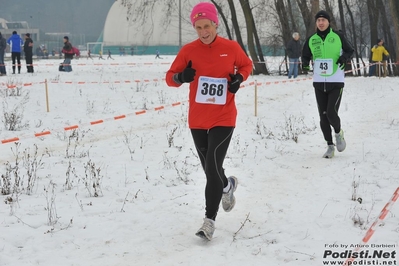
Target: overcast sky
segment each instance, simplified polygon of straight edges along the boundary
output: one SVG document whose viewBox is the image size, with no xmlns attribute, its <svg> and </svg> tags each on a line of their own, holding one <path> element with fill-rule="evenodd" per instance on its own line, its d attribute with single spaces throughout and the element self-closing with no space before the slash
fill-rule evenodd
<svg viewBox="0 0 399 266">
<path fill-rule="evenodd" d="M 34 0 L 0 0 L 0 17 L 10 21 L 27 21 L 31 28 L 39 28 L 46 32 L 69 32 L 73 34 L 82 34 L 86 35 L 86 40 L 91 42 L 94 37 L 97 40 L 103 29 L 106 17 L 108 12 L 115 0 Z"/>
</svg>

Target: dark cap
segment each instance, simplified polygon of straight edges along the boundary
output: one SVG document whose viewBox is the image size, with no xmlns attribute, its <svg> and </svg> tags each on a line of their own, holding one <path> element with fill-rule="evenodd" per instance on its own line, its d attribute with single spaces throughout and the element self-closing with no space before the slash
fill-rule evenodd
<svg viewBox="0 0 399 266">
<path fill-rule="evenodd" d="M 68 36 L 64 36 L 64 39 L 69 40 L 69 37 Z"/>
<path fill-rule="evenodd" d="M 12 34 L 17 34 L 17 31 L 13 31 Z"/>
<path fill-rule="evenodd" d="M 321 17 L 325 18 L 326 19 L 330 22 L 330 17 L 328 13 L 326 11 L 322 10 L 318 12 L 317 12 L 315 16 L 315 20 L 316 20 Z"/>
<path fill-rule="evenodd" d="M 30 33 L 26 33 L 25 36 L 30 37 Z"/>
</svg>

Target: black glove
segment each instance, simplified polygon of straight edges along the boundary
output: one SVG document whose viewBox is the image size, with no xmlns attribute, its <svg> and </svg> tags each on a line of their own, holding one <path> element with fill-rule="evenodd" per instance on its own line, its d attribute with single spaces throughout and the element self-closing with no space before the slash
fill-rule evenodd
<svg viewBox="0 0 399 266">
<path fill-rule="evenodd" d="M 346 64 L 347 61 L 345 57 L 341 55 L 337 61 L 336 64 L 338 64 L 339 68 L 342 70 L 346 69 L 345 68 Z"/>
<path fill-rule="evenodd" d="M 241 82 L 243 81 L 243 77 L 239 74 L 229 74 L 231 78 L 231 82 L 230 80 L 228 89 L 231 93 L 235 94 L 238 90 L 240 87 Z"/>
<path fill-rule="evenodd" d="M 196 70 L 190 67 L 192 66 L 192 61 L 190 60 L 187 65 L 185 69 L 180 73 L 178 73 L 178 80 L 182 83 L 189 83 L 193 81 L 196 73 Z"/>
</svg>

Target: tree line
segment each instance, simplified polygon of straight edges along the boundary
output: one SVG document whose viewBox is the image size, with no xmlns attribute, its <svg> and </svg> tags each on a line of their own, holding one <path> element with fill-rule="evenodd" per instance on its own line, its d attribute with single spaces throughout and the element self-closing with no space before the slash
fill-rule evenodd
<svg viewBox="0 0 399 266">
<path fill-rule="evenodd" d="M 356 67 L 355 75 L 361 75 L 360 68 L 368 66 L 368 61 L 364 60 L 366 55 L 371 58 L 371 47 L 377 43 L 377 39 L 382 38 L 385 46 L 390 54 L 389 72 L 398 77 L 399 71 L 397 63 L 399 59 L 399 0 L 394 0 L 211 0 L 218 10 L 220 21 L 228 38 L 236 40 L 247 53 L 254 63 L 254 74 L 270 74 L 265 58 L 264 47 L 285 47 L 291 38 L 293 32 L 300 32 L 302 42 L 316 30 L 314 16 L 320 10 L 326 10 L 330 15 L 330 24 L 333 29 L 341 30 L 352 44 L 355 50 L 353 62 Z M 128 0 L 122 0 L 128 11 L 127 16 L 144 22 L 148 17 L 157 1 L 145 0 L 140 1 Z M 187 22 L 187 14 L 198 1 L 188 0 L 162 0 L 168 12 L 165 12 L 165 23 L 172 15 L 181 15 Z M 176 14 L 176 10 L 184 6 L 183 15 Z"/>
</svg>

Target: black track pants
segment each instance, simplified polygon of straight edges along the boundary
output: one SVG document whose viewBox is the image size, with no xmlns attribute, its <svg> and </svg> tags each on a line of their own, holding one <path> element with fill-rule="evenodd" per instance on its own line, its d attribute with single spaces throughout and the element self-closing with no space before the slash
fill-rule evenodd
<svg viewBox="0 0 399 266">
<path fill-rule="evenodd" d="M 31 52 L 27 52 L 25 53 L 25 57 L 27 68 L 27 72 L 29 73 L 33 73 L 34 71 L 33 64 L 33 60 L 32 58 L 33 56 Z"/>
<path fill-rule="evenodd" d="M 195 129 L 191 129 L 192 136 L 203 168 L 205 172 L 207 181 L 205 191 L 206 207 L 206 211 L 205 215 L 207 218 L 215 220 L 223 193 L 223 188 L 229 184 L 224 172 L 223 164 L 234 129 L 233 127 L 215 127 L 209 130 Z"/>
<path fill-rule="evenodd" d="M 335 133 L 339 133 L 341 129 L 341 122 L 338 113 L 342 96 L 343 88 L 334 88 L 330 90 L 324 91 L 315 87 L 315 92 L 318 108 L 320 119 L 320 126 L 325 139 L 328 145 L 333 144 L 331 125 L 334 129 Z"/>
<path fill-rule="evenodd" d="M 12 65 L 13 73 L 15 73 L 16 66 L 16 62 L 17 60 L 18 72 L 20 72 L 21 68 L 21 62 L 20 57 L 21 59 L 21 53 L 19 52 L 12 52 Z"/>
</svg>

